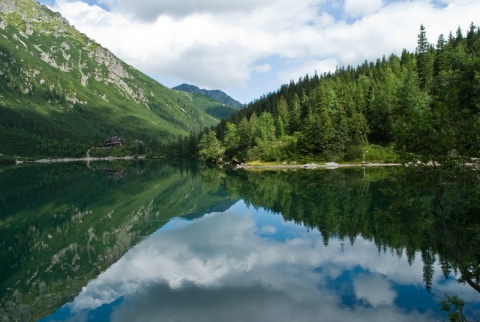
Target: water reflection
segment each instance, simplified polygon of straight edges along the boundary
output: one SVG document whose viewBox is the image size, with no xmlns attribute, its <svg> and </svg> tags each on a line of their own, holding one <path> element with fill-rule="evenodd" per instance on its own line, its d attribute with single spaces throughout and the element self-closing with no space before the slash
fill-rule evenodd
<svg viewBox="0 0 480 322">
<path fill-rule="evenodd" d="M 132 249 L 116 263 L 85 287 L 72 303 L 62 309 L 51 320 L 65 314 L 76 320 L 147 321 L 160 320 L 197 321 L 384 321 L 434 321 L 442 317 L 438 312 L 439 305 L 434 298 L 441 294 L 460 294 L 465 299 L 478 305 L 478 296 L 471 288 L 465 287 L 452 280 L 445 281 L 439 276 L 432 281 L 434 292 L 429 296 L 423 285 L 421 261 L 410 264 L 403 258 L 389 252 L 378 252 L 377 245 L 359 236 L 352 246 L 334 237 L 326 247 L 322 235 L 316 231 L 288 222 L 262 208 L 247 207 L 242 200 L 225 212 L 213 213 L 192 222 L 175 221 Z"/>
<path fill-rule="evenodd" d="M 193 165 L 159 163 L 122 164 L 68 165 L 24 167 L 0 172 L 0 308 L 3 320 L 37 320 L 51 314 L 45 321 L 117 321 L 180 320 L 192 321 L 259 320 L 327 321 L 350 320 L 443 320 L 447 316 L 440 311 L 440 301 L 447 295 L 457 295 L 466 302 L 465 315 L 477 321 L 480 316 L 480 297 L 477 291 L 480 253 L 479 224 L 480 184 L 467 178 L 444 177 L 432 193 L 429 181 L 416 170 L 412 177 L 394 169 L 346 169 L 311 171 L 246 172 L 233 169 L 199 169 Z M 120 169 L 121 176 L 109 176 L 105 169 Z"/>
<path fill-rule="evenodd" d="M 131 247 L 166 223 L 170 218 L 184 215 L 192 218 L 211 210 L 214 205 L 228 206 L 232 203 L 224 191 L 214 191 L 203 189 L 203 181 L 194 165 L 137 162 L 139 163 L 97 163 L 89 169 L 83 164 L 32 165 L 6 169 L 0 173 L 0 321 L 35 321 L 46 316 L 74 298 L 89 281 L 118 260 Z M 124 173 L 122 177 L 108 173 L 104 169 L 120 169 L 114 173 Z"/>
</svg>

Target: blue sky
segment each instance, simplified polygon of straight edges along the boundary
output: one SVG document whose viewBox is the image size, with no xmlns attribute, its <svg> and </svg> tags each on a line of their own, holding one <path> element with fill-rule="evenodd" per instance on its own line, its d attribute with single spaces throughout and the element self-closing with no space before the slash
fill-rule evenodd
<svg viewBox="0 0 480 322">
<path fill-rule="evenodd" d="M 214 0 L 188 0 L 182 1 L 158 0 L 39 0 L 61 14 L 76 28 L 109 49 L 121 59 L 168 87 L 189 83 L 207 89 L 220 89 L 245 104 L 267 93 L 276 90 L 282 85 L 305 75 L 333 71 L 337 66 L 356 65 L 393 53 L 400 54 L 403 49 L 414 51 L 420 24 L 425 25 L 429 42 L 435 43 L 441 33 L 446 35 L 460 26 L 466 32 L 471 22 L 480 26 L 480 0 L 411 0 L 407 1 L 381 0 L 248 0 L 236 1 Z"/>
</svg>

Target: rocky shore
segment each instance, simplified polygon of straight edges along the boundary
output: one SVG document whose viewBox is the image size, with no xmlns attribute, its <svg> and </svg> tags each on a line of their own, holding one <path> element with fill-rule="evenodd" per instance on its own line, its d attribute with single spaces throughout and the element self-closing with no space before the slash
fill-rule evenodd
<svg viewBox="0 0 480 322">
<path fill-rule="evenodd" d="M 403 165 L 399 163 L 358 163 L 340 164 L 333 162 L 328 162 L 323 164 L 310 163 L 306 164 L 289 164 L 267 165 L 253 165 L 241 164 L 237 165 L 237 168 L 250 169 L 310 169 L 322 168 L 329 169 L 333 169 L 345 167 L 395 167 Z"/>
</svg>

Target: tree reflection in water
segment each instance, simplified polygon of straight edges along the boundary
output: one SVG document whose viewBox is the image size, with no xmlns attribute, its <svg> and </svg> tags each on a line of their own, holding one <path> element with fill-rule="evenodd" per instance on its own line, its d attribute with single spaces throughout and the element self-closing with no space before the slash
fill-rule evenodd
<svg viewBox="0 0 480 322">
<path fill-rule="evenodd" d="M 445 278 L 449 278 L 451 272 L 460 272 L 461 276 L 457 282 L 466 283 L 480 293 L 480 184 L 477 172 L 471 168 L 454 165 L 445 165 L 444 167 L 422 166 L 398 169 L 363 169 L 363 174 L 356 169 L 347 169 L 340 171 L 283 171 L 261 172 L 231 171 L 224 183 L 231 194 L 237 195 L 248 203 L 256 207 L 264 207 L 282 215 L 285 220 L 291 220 L 319 230 L 324 238 L 324 243 L 328 244 L 329 238 L 333 236 L 354 243 L 356 237 L 360 235 L 374 241 L 380 250 L 392 249 L 398 254 L 405 253 L 409 264 L 413 262 L 416 252 L 420 250 L 424 268 L 424 280 L 427 291 L 431 288 L 433 266 L 437 257 L 441 265 Z"/>
</svg>

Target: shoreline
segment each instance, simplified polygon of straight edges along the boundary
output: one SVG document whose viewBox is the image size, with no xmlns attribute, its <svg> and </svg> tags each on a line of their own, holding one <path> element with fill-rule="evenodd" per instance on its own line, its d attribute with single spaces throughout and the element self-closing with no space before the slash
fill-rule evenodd
<svg viewBox="0 0 480 322">
<path fill-rule="evenodd" d="M 133 156 L 115 157 L 110 156 L 106 157 L 95 157 L 73 158 L 51 158 L 25 161 L 21 160 L 15 160 L 15 165 L 33 163 L 57 163 L 80 162 L 87 162 L 104 161 L 127 160 L 146 160 L 146 156 Z"/>
<path fill-rule="evenodd" d="M 326 162 L 328 163 L 320 164 L 311 163 L 305 164 L 289 164 L 259 165 L 237 164 L 236 168 L 249 170 L 250 169 L 278 170 L 289 169 L 328 169 L 347 168 L 351 168 L 355 167 L 360 168 L 391 167 L 401 167 L 399 166 L 407 167 L 419 165 L 419 164 L 386 163 L 377 162 L 367 163 L 364 162 L 360 163 L 350 163 L 340 164 L 333 162 Z M 480 163 L 464 163 L 464 166 L 471 168 L 480 169 Z M 422 165 L 426 166 L 434 166 L 430 163 Z M 441 164 L 437 163 L 436 166 L 441 166 Z"/>
<path fill-rule="evenodd" d="M 333 169 L 351 167 L 361 167 L 365 168 L 370 167 L 397 167 L 403 165 L 400 163 L 357 163 L 339 164 L 332 162 L 326 162 L 328 163 L 320 164 L 311 163 L 305 164 L 289 164 L 267 165 L 253 165 L 243 164 L 237 165 L 237 168 L 244 169 L 318 169 L 316 168 Z"/>
</svg>

